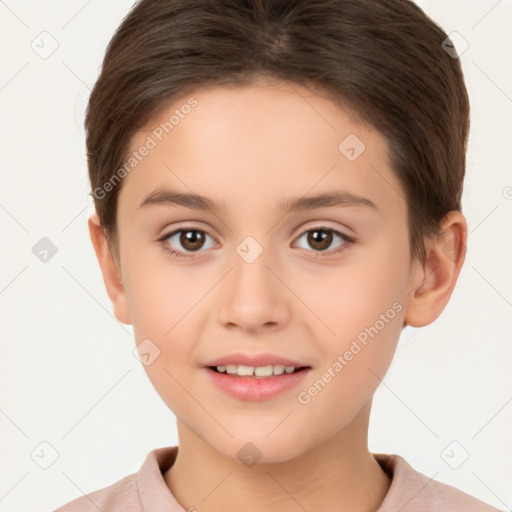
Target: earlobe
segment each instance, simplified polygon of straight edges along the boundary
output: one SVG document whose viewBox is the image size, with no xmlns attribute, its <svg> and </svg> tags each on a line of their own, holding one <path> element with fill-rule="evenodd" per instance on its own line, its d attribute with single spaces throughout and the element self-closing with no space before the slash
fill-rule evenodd
<svg viewBox="0 0 512 512">
<path fill-rule="evenodd" d="M 95 213 L 89 217 L 88 223 L 90 236 L 101 270 L 106 289 L 113 306 L 113 311 L 116 318 L 121 322 L 125 324 L 131 324 L 131 321 L 125 289 L 122 280 L 119 264 L 113 257 L 104 232 L 100 224 L 98 215 Z"/>
<path fill-rule="evenodd" d="M 465 259 L 467 235 L 467 222 L 460 211 L 450 211 L 442 223 L 440 236 L 428 240 L 427 247 L 427 257 L 425 265 L 421 266 L 418 261 L 414 272 L 411 272 L 410 291 L 406 303 L 405 323 L 414 327 L 420 327 L 428 325 L 438 318 L 447 305 L 456 283 Z"/>
</svg>

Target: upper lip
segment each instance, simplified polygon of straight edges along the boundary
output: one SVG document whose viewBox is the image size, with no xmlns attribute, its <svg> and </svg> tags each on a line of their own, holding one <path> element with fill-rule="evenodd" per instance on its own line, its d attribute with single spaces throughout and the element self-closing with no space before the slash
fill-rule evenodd
<svg viewBox="0 0 512 512">
<path fill-rule="evenodd" d="M 293 366 L 298 368 L 309 366 L 300 362 L 269 353 L 250 354 L 238 352 L 222 356 L 203 365 L 208 367 L 215 366 L 222 366 L 230 364 L 235 365 L 241 365 L 255 367 L 274 365 Z"/>
</svg>

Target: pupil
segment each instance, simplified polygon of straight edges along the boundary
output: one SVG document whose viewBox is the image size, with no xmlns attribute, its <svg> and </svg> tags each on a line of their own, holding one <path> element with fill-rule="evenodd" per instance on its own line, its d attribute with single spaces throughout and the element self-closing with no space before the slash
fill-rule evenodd
<svg viewBox="0 0 512 512">
<path fill-rule="evenodd" d="M 315 247 L 319 249 L 325 249 L 329 247 L 332 241 L 332 233 L 325 230 L 315 230 L 310 233 L 308 239 L 308 243 L 310 243 L 312 247 Z M 320 233 L 319 240 L 317 240 L 317 237 Z"/>
<path fill-rule="evenodd" d="M 183 246 L 190 250 L 192 250 L 200 248 L 204 239 L 204 238 L 200 232 L 196 230 L 190 230 L 188 231 L 184 231 L 182 234 L 180 242 L 181 242 Z"/>
</svg>

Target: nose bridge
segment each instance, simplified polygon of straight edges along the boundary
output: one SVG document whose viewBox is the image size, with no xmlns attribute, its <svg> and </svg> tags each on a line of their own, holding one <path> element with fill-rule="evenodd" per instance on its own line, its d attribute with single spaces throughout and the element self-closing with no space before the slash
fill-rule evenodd
<svg viewBox="0 0 512 512">
<path fill-rule="evenodd" d="M 233 247 L 235 253 L 230 261 L 230 266 L 234 264 L 232 279 L 237 281 L 239 285 L 248 284 L 260 293 L 280 293 L 279 288 L 283 288 L 283 284 L 279 280 L 274 273 L 278 275 L 282 273 L 279 256 L 283 254 L 282 247 L 285 242 L 275 218 L 268 214 L 268 210 L 262 211 L 248 201 L 244 205 L 240 204 L 240 215 L 231 225 L 232 236 L 239 242 Z M 260 211 L 256 218 L 255 212 Z"/>
<path fill-rule="evenodd" d="M 272 287 L 270 281 L 272 274 L 268 267 L 270 263 L 269 258 L 270 251 L 266 248 L 268 237 L 263 240 L 263 235 L 247 235 L 235 248 L 234 266 L 232 278 L 235 286 L 248 287 L 248 291 L 255 293 L 260 293 L 263 291 L 268 291 Z"/>
<path fill-rule="evenodd" d="M 266 249 L 264 245 L 269 238 L 262 235 L 247 235 L 236 247 L 230 266 L 232 270 L 227 277 L 227 292 L 220 306 L 219 312 L 220 320 L 224 323 L 236 324 L 240 327 L 254 329 L 267 323 L 282 324 L 284 320 L 283 314 L 288 310 L 283 302 L 287 298 L 283 294 L 283 286 L 270 269 L 273 265 L 269 259 L 270 251 Z"/>
</svg>

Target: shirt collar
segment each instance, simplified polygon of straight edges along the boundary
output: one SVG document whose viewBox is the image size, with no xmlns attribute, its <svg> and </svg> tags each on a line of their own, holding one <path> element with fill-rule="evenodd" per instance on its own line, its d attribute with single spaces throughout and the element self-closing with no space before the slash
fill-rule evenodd
<svg viewBox="0 0 512 512">
<path fill-rule="evenodd" d="M 410 510 L 416 512 L 431 512 L 439 509 L 441 505 L 438 501 L 434 486 L 430 485 L 434 480 L 416 471 L 400 455 L 378 453 L 373 455 L 379 464 L 391 479 L 390 488 L 377 512 L 406 512 Z M 147 456 L 137 475 L 138 490 L 144 512 L 160 512 L 164 509 L 170 512 L 186 512 L 171 493 L 164 479 L 164 474 L 175 462 L 178 451 L 178 446 L 153 449 Z"/>
</svg>

